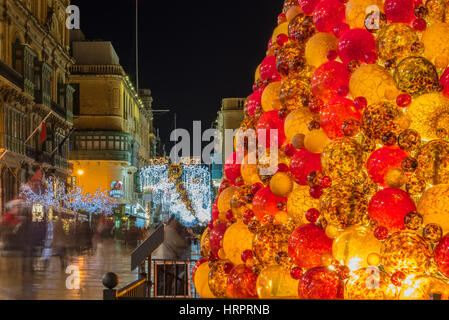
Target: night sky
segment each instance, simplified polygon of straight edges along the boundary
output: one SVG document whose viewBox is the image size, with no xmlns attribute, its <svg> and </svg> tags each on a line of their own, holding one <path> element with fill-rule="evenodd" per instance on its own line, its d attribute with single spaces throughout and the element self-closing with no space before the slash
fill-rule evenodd
<svg viewBox="0 0 449 320">
<path fill-rule="evenodd" d="M 140 88 L 151 88 L 154 101 L 153 109 L 172 109 L 170 113 L 156 116 L 155 126 L 159 128 L 168 153 L 172 145 L 169 140 L 169 135 L 174 126 L 174 113 L 177 113 L 177 126 L 192 131 L 192 121 L 199 120 L 203 121 L 203 130 L 210 127 L 220 107 L 222 98 L 231 97 L 245 97 L 250 94 L 256 67 L 264 58 L 268 41 L 277 23 L 277 15 L 281 12 L 283 0 L 240 0 L 208 1 L 202 0 L 190 1 L 173 0 L 169 1 L 139 0 L 140 20 L 139 26 L 140 58 Z M 103 40 L 112 42 L 127 73 L 134 79 L 135 73 L 135 0 L 72 0 L 71 3 L 79 6 L 81 15 L 81 28 L 88 40 Z"/>
</svg>

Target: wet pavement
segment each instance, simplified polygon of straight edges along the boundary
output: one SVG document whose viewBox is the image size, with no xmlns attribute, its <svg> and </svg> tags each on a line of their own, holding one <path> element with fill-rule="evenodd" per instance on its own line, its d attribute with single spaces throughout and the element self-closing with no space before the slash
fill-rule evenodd
<svg viewBox="0 0 449 320">
<path fill-rule="evenodd" d="M 72 256 L 68 258 L 67 267 L 62 267 L 59 257 L 52 257 L 46 268 L 39 257 L 32 260 L 33 272 L 26 269 L 29 261 L 10 252 L 3 252 L 0 258 L 0 300 L 101 300 L 103 291 L 102 278 L 106 272 L 115 272 L 119 277 L 119 289 L 137 279 L 137 271 L 130 271 L 130 255 L 134 248 L 127 248 L 120 242 L 112 240 L 106 240 L 102 248 L 98 249 L 96 253 Z M 79 269 L 79 288 L 77 290 L 76 273 Z"/>
</svg>

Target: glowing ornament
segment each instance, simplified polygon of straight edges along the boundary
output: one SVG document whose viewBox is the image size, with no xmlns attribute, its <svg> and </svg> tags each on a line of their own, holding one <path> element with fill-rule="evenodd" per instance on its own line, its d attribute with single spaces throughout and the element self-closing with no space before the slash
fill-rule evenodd
<svg viewBox="0 0 449 320">
<path fill-rule="evenodd" d="M 420 95 L 434 91 L 439 87 L 439 77 L 434 65 L 423 57 L 407 57 L 400 62 L 396 68 L 394 74 L 394 78 L 397 88 L 402 91 L 414 96 Z"/>
<path fill-rule="evenodd" d="M 429 26 L 423 34 L 422 41 L 424 44 L 425 51 L 423 56 L 433 63 L 442 61 L 442 63 L 438 63 L 438 68 L 446 68 L 449 63 L 449 23 L 436 23 Z"/>
<path fill-rule="evenodd" d="M 348 86 L 349 84 L 350 73 L 343 63 L 335 61 L 328 61 L 316 69 L 313 75 L 311 85 L 313 94 L 318 98 L 325 100 L 329 100 L 334 96 L 338 95 L 338 89 L 343 86 Z"/>
<path fill-rule="evenodd" d="M 249 98 L 247 104 L 247 109 L 248 113 L 251 117 L 255 116 L 256 111 L 260 108 L 261 108 L 261 100 L 262 94 L 265 88 L 265 86 L 263 86 L 252 93 Z"/>
<path fill-rule="evenodd" d="M 225 232 L 227 228 L 227 223 L 223 222 L 217 225 L 211 230 L 209 238 L 209 242 L 210 244 L 211 250 L 216 257 L 218 257 L 218 253 L 219 251 L 222 247 L 222 242 Z"/>
<path fill-rule="evenodd" d="M 291 235 L 288 244 L 288 253 L 294 263 L 300 267 L 309 269 L 321 265 L 321 256 L 325 253 L 332 253 L 332 240 L 326 236 L 325 232 L 317 226 L 313 224 L 307 224 L 296 229 Z"/>
<path fill-rule="evenodd" d="M 370 218 L 377 221 L 378 225 L 385 227 L 391 232 L 393 232 L 404 229 L 404 218 L 408 213 L 416 211 L 416 206 L 408 193 L 400 189 L 388 188 L 379 191 L 371 198 L 368 210 Z"/>
<path fill-rule="evenodd" d="M 361 124 L 361 128 L 366 136 L 371 139 L 381 140 L 385 135 L 390 133 L 399 134 L 400 130 L 399 120 L 403 112 L 396 106 L 391 103 L 387 102 L 380 102 L 368 106 L 363 112 Z"/>
<path fill-rule="evenodd" d="M 201 255 L 208 258 L 211 252 L 210 241 L 210 229 L 208 226 L 203 233 L 202 237 L 201 238 Z"/>
<path fill-rule="evenodd" d="M 336 272 L 324 267 L 317 267 L 308 270 L 300 279 L 298 290 L 298 295 L 300 299 L 318 299 L 322 300 L 339 299 L 344 299 L 344 284 Z"/>
<path fill-rule="evenodd" d="M 246 185 L 252 185 L 256 183 L 261 182 L 258 172 L 255 155 L 247 154 L 245 157 L 241 166 L 241 175 Z"/>
<path fill-rule="evenodd" d="M 270 183 L 270 189 L 275 196 L 283 197 L 288 196 L 293 189 L 293 181 L 291 177 L 287 174 L 283 172 L 278 172 L 271 178 Z"/>
<path fill-rule="evenodd" d="M 284 299 L 293 298 L 297 297 L 298 293 L 298 286 L 299 280 L 295 280 L 290 276 L 290 272 L 286 269 L 280 266 L 272 266 L 266 268 L 262 270 L 257 279 L 257 284 L 256 282 L 258 298 L 263 299 Z"/>
<path fill-rule="evenodd" d="M 280 76 L 277 70 L 276 65 L 276 57 L 274 56 L 269 56 L 265 58 L 261 64 L 260 71 L 261 80 L 263 81 L 267 80 L 278 81 L 280 80 Z"/>
<path fill-rule="evenodd" d="M 271 192 L 270 187 L 266 187 L 259 190 L 255 195 L 252 202 L 253 206 L 253 211 L 258 220 L 262 222 L 268 216 L 274 216 L 280 212 L 279 203 L 286 203 L 288 198 L 277 196 Z"/>
<path fill-rule="evenodd" d="M 345 299 L 350 300 L 396 300 L 398 293 L 397 287 L 392 284 L 389 275 L 385 272 L 378 269 L 371 268 L 362 268 L 351 273 L 349 278 L 345 286 Z"/>
<path fill-rule="evenodd" d="M 380 253 L 381 242 L 375 238 L 372 232 L 366 228 L 358 226 L 353 226 L 348 228 L 337 236 L 333 242 L 332 253 L 335 259 L 347 266 L 353 271 L 357 270 L 361 268 L 367 267 L 368 256 L 373 253 Z"/>
<path fill-rule="evenodd" d="M 407 118 L 411 120 L 410 128 L 416 130 L 424 139 L 428 140 L 437 139 L 437 129 L 442 128 L 448 130 L 449 128 L 449 99 L 440 93 L 428 93 L 415 98 L 407 109 Z"/>
<path fill-rule="evenodd" d="M 289 113 L 285 120 L 284 128 L 287 141 L 292 142 L 294 137 L 299 134 L 303 134 L 306 136 L 309 132 L 307 125 L 308 123 L 317 118 L 309 110 L 308 108 L 300 107 L 295 110 Z"/>
<path fill-rule="evenodd" d="M 441 300 L 449 300 L 449 285 L 442 280 L 431 276 L 424 275 L 411 278 L 410 280 L 406 280 L 401 288 L 399 295 L 399 300 L 430 300 L 432 295 L 439 295 Z"/>
<path fill-rule="evenodd" d="M 287 21 L 291 21 L 294 17 L 303 12 L 300 6 L 298 5 L 296 5 L 296 1 L 294 6 L 293 4 L 287 11 L 286 9 L 286 17 Z"/>
<path fill-rule="evenodd" d="M 443 229 L 443 233 L 449 232 L 449 211 L 447 210 L 449 201 L 449 185 L 445 184 L 440 184 L 442 185 L 437 185 L 431 188 L 427 189 L 420 199 L 418 203 L 418 212 L 423 216 L 424 220 L 424 224 L 428 224 L 433 223 L 439 225 Z"/>
<path fill-rule="evenodd" d="M 302 10 L 305 14 L 310 15 L 314 10 L 316 6 L 321 0 L 299 0 L 299 3 Z"/>
<path fill-rule="evenodd" d="M 308 64 L 317 67 L 324 63 L 328 60 L 327 57 L 328 52 L 332 50 L 337 50 L 337 46 L 338 40 L 334 35 L 327 33 L 320 32 L 314 35 L 307 41 L 305 49 L 305 57 Z"/>
<path fill-rule="evenodd" d="M 264 111 L 278 110 L 281 106 L 280 100 L 280 96 L 281 82 L 277 81 L 279 82 L 273 82 L 269 83 L 263 92 L 261 100 L 262 107 Z"/>
<path fill-rule="evenodd" d="M 356 110 L 353 104 L 353 101 L 345 98 L 335 97 L 329 101 L 330 102 L 325 103 L 320 113 L 321 114 L 320 123 L 321 127 L 326 134 L 331 139 L 339 138 L 344 136 L 342 129 L 344 122 L 349 119 L 360 120 L 361 116 L 360 112 Z"/>
<path fill-rule="evenodd" d="M 349 0 L 346 4 L 346 12 L 345 10 L 346 17 L 346 21 L 351 28 L 365 28 L 365 19 L 367 15 L 367 9 L 371 6 L 376 7 L 381 10 L 383 9 L 383 2 L 379 0 Z"/>
<path fill-rule="evenodd" d="M 443 93 L 446 98 L 449 98 L 449 68 L 446 68 L 440 78 L 440 85 L 441 85 L 443 89 Z"/>
<path fill-rule="evenodd" d="M 417 173 L 428 183 L 433 185 L 444 184 L 449 184 L 449 143 L 443 140 L 434 140 L 423 145 L 419 151 L 417 158 L 418 162 L 418 168 Z"/>
<path fill-rule="evenodd" d="M 268 225 L 261 226 L 256 232 L 255 236 L 253 240 L 253 249 L 256 258 L 261 265 L 267 267 L 267 266 L 276 265 L 276 255 L 281 252 L 287 252 L 288 248 L 289 238 L 290 235 L 288 231 L 284 226 L 280 225 L 270 224 L 266 224 Z"/>
<path fill-rule="evenodd" d="M 208 262 L 208 259 L 206 258 L 202 258 L 200 259 L 196 262 L 192 268 L 192 280 L 194 283 L 195 279 L 195 276 L 196 272 L 200 266 L 202 264 Z"/>
<path fill-rule="evenodd" d="M 273 44 L 277 40 L 278 36 L 284 34 L 284 35 L 288 35 L 288 28 L 289 24 L 288 22 L 284 22 L 280 24 L 279 24 L 275 29 L 272 36 L 272 40 Z"/>
<path fill-rule="evenodd" d="M 291 74 L 290 76 L 282 80 L 282 86 L 280 94 L 280 100 L 283 107 L 287 110 L 291 111 L 295 111 L 298 109 L 304 109 L 307 111 L 309 111 L 303 103 L 304 98 L 308 99 L 312 95 L 311 93 L 310 80 L 306 78 L 301 77 L 297 77 Z"/>
<path fill-rule="evenodd" d="M 224 260 L 214 260 L 209 263 L 209 268 L 210 268 L 208 280 L 209 287 L 214 296 L 218 298 L 225 298 L 227 294 L 226 292 L 227 288 L 227 277 L 228 277 L 226 268 L 230 261 Z M 198 274 L 198 269 L 197 272 Z"/>
<path fill-rule="evenodd" d="M 256 284 L 257 278 L 254 274 L 251 269 L 242 264 L 241 265 L 235 266 L 229 274 L 227 281 L 227 297 L 234 299 L 252 299 L 257 298 Z"/>
<path fill-rule="evenodd" d="M 289 24 L 288 31 L 289 38 L 302 44 L 306 42 L 308 38 L 310 38 L 316 31 L 313 21 L 312 17 L 300 13 L 291 20 Z"/>
<path fill-rule="evenodd" d="M 247 226 L 240 222 L 238 222 L 231 225 L 226 231 L 223 238 L 223 248 L 227 259 L 229 259 L 234 265 L 238 265 L 243 263 L 241 259 L 242 253 L 246 250 L 250 250 L 252 247 L 253 234 L 249 231 Z"/>
<path fill-rule="evenodd" d="M 384 4 L 384 11 L 386 15 L 387 20 L 392 23 L 398 22 L 409 23 L 414 19 L 414 0 L 386 0 Z"/>
<path fill-rule="evenodd" d="M 209 287 L 209 283 L 208 282 L 210 269 L 209 268 L 209 263 L 202 263 L 196 270 L 195 274 L 194 281 L 195 288 L 199 295 L 201 297 L 205 299 L 215 298 L 214 294 L 212 292 Z"/>
<path fill-rule="evenodd" d="M 437 262 L 439 270 L 444 276 L 449 277 L 449 234 L 448 234 L 443 237 L 440 240 L 437 246 L 435 247 L 434 252 L 435 261 Z"/>
<path fill-rule="evenodd" d="M 350 62 L 355 60 L 365 62 L 368 54 L 375 53 L 376 49 L 376 41 L 373 35 L 369 31 L 359 28 L 351 29 L 342 34 L 339 38 L 338 47 L 338 51 L 340 59 L 342 60 L 344 64 L 348 64 Z"/>
<path fill-rule="evenodd" d="M 278 111 L 274 110 L 263 113 L 259 119 L 256 127 L 259 138 L 265 134 L 265 139 L 258 142 L 263 146 L 270 149 L 270 146 L 281 146 L 285 141 L 284 124 L 284 120 L 279 119 Z M 274 133 L 274 136 L 271 134 Z"/>
<path fill-rule="evenodd" d="M 305 149 L 302 149 L 295 152 L 295 153 L 291 159 L 290 166 L 290 172 L 295 182 L 301 185 L 307 185 L 307 175 L 312 171 L 321 171 L 320 154 L 315 154 L 311 153 Z"/>
<path fill-rule="evenodd" d="M 322 129 L 317 129 L 319 130 L 314 130 L 305 136 L 304 141 L 304 148 L 308 150 L 309 152 L 317 154 L 321 154 L 329 142 L 330 141 L 327 135 Z"/>
<path fill-rule="evenodd" d="M 218 199 L 218 209 L 220 214 L 219 219 L 223 221 L 225 221 L 225 215 L 227 211 L 231 210 L 231 201 L 234 195 L 238 188 L 234 186 L 230 186 L 221 192 Z"/>
<path fill-rule="evenodd" d="M 306 223 L 305 215 L 306 211 L 312 208 L 318 208 L 319 204 L 319 201 L 310 197 L 309 192 L 309 186 L 299 186 L 293 190 L 288 197 L 287 206 L 287 211 L 288 215 L 292 218 L 297 225 L 300 225 Z"/>
<path fill-rule="evenodd" d="M 313 21 L 316 29 L 320 32 L 325 32 L 329 33 L 333 31 L 334 27 L 343 21 L 345 17 L 345 5 L 338 0 L 323 0 L 316 5 L 313 14 Z"/>
<path fill-rule="evenodd" d="M 398 62 L 404 58 L 414 55 L 413 49 L 413 44 L 419 41 L 419 39 L 415 31 L 408 25 L 401 23 L 392 23 L 394 24 L 389 24 L 380 30 L 376 44 L 379 57 L 384 60 L 389 60 L 393 59 Z"/>
<path fill-rule="evenodd" d="M 386 179 L 387 174 L 393 169 L 397 168 L 401 168 L 402 161 L 409 156 L 407 153 L 401 149 L 392 147 L 384 147 L 378 149 L 370 155 L 367 164 L 367 168 L 370 178 L 376 183 L 380 185 L 385 187 L 387 186 Z"/>
<path fill-rule="evenodd" d="M 224 172 L 227 180 L 228 180 L 233 184 L 234 184 L 236 179 L 241 175 L 240 171 L 240 167 L 243 159 L 239 159 L 239 152 L 235 152 L 230 154 L 226 160 L 224 167 Z"/>
<path fill-rule="evenodd" d="M 415 232 L 406 230 L 407 231 L 400 231 L 393 234 L 382 244 L 381 252 L 382 260 L 382 264 L 387 271 L 391 273 L 398 271 L 400 271 L 407 275 L 415 273 L 423 273 L 429 268 L 432 252 L 430 248 L 423 238 L 416 234 Z"/>
</svg>

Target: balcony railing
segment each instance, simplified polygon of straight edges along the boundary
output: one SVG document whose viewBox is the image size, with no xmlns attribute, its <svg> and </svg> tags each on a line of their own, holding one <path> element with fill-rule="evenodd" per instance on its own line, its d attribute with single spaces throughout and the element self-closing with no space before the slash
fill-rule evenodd
<svg viewBox="0 0 449 320">
<path fill-rule="evenodd" d="M 4 136 L 3 134 L 3 143 L 6 149 L 7 149 L 18 154 L 26 155 L 26 149 L 25 145 L 23 141 L 17 138 L 15 138 L 5 134 Z"/>
<path fill-rule="evenodd" d="M 0 60 L 0 75 L 2 76 L 15 85 L 20 88 L 23 89 L 23 76 L 19 73 Z"/>
</svg>

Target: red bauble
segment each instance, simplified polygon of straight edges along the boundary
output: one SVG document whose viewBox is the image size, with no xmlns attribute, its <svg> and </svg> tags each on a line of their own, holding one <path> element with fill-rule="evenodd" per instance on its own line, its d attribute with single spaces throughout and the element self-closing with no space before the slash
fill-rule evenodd
<svg viewBox="0 0 449 320">
<path fill-rule="evenodd" d="M 263 85 L 263 86 L 258 89 L 251 94 L 248 100 L 247 107 L 248 114 L 253 117 L 254 116 L 257 109 L 261 108 L 261 100 L 263 92 L 266 86 Z"/>
<path fill-rule="evenodd" d="M 278 203 L 281 202 L 287 203 L 287 197 L 281 197 L 277 196 L 271 192 L 270 187 L 264 187 L 257 192 L 253 198 L 252 205 L 253 205 L 253 209 L 254 214 L 259 221 L 264 221 L 267 216 L 274 216 L 280 211 L 278 207 Z"/>
<path fill-rule="evenodd" d="M 299 0 L 299 4 L 304 14 L 308 15 L 312 14 L 315 9 L 315 8 L 317 5 L 322 0 Z"/>
<path fill-rule="evenodd" d="M 320 123 L 321 127 L 330 139 L 333 139 L 344 136 L 342 129 L 344 122 L 349 119 L 354 119 L 358 121 L 361 119 L 361 115 L 359 111 L 354 107 L 353 101 L 345 98 L 340 97 L 336 97 L 324 104 L 321 110 L 320 115 L 321 113 Z"/>
<path fill-rule="evenodd" d="M 344 284 L 336 272 L 324 267 L 317 267 L 309 270 L 301 276 L 298 288 L 299 299 L 317 299 L 321 300 L 342 299 L 344 298 Z"/>
<path fill-rule="evenodd" d="M 280 118 L 277 110 L 272 110 L 262 114 L 257 123 L 256 127 L 258 134 L 259 142 L 262 146 L 266 148 L 270 148 L 270 146 L 274 146 L 279 147 L 285 142 L 286 138 L 284 130 L 284 120 Z M 271 133 L 276 134 L 271 138 Z M 265 133 L 265 139 L 262 138 Z"/>
<path fill-rule="evenodd" d="M 227 229 L 227 224 L 226 222 L 222 222 L 217 225 L 211 230 L 210 234 L 209 239 L 211 250 L 215 257 L 218 257 L 218 251 L 221 249 L 222 245 L 222 241 L 224 234 Z"/>
<path fill-rule="evenodd" d="M 345 5 L 338 0 L 324 0 L 317 4 L 313 13 L 313 20 L 315 27 L 318 31 L 323 32 L 332 33 L 335 26 L 341 23 L 345 18 Z"/>
<path fill-rule="evenodd" d="M 400 189 L 392 188 L 387 188 L 377 192 L 371 199 L 368 210 L 370 218 L 378 222 L 378 226 L 386 226 L 390 233 L 405 229 L 404 228 L 404 219 L 407 214 L 411 212 L 416 212 L 417 209 L 414 201 L 413 201 L 408 193 Z"/>
<path fill-rule="evenodd" d="M 299 227 L 294 231 L 290 237 L 288 247 L 288 253 L 292 260 L 297 266 L 308 269 L 321 265 L 321 256 L 325 253 L 332 253 L 332 240 L 328 238 L 324 231 L 315 224 L 308 224 Z"/>
<path fill-rule="evenodd" d="M 208 261 L 208 259 L 203 257 L 204 258 L 199 259 L 192 268 L 192 274 L 191 272 L 192 277 L 192 281 L 194 281 L 195 275 L 196 272 L 199 267 L 199 266 Z"/>
<path fill-rule="evenodd" d="M 435 248 L 434 253 L 435 260 L 438 264 L 439 270 L 444 276 L 449 277 L 449 234 L 447 234 L 441 238 L 438 244 Z"/>
<path fill-rule="evenodd" d="M 338 49 L 339 57 L 345 65 L 354 60 L 365 62 L 367 57 L 376 52 L 376 41 L 373 35 L 368 31 L 364 29 L 358 28 L 354 28 L 356 29 L 351 29 L 342 34 L 339 40 L 338 45 Z"/>
<path fill-rule="evenodd" d="M 408 153 L 401 149 L 396 147 L 382 147 L 372 153 L 369 158 L 367 162 L 367 167 L 369 175 L 372 181 L 386 188 L 385 178 L 390 170 L 396 168 L 401 169 L 401 164 L 403 160 L 409 156 Z"/>
<path fill-rule="evenodd" d="M 282 80 L 277 70 L 276 63 L 276 57 L 274 56 L 267 56 L 263 61 L 261 65 L 259 73 L 260 73 L 261 79 L 263 81 L 267 80 L 274 81 L 278 81 Z"/>
<path fill-rule="evenodd" d="M 307 178 L 308 174 L 312 171 L 322 171 L 321 162 L 321 154 L 310 153 L 307 149 L 300 149 L 292 156 L 290 164 L 290 171 L 292 176 L 296 183 L 303 185 L 307 185 Z"/>
<path fill-rule="evenodd" d="M 415 18 L 414 13 L 414 0 L 386 0 L 384 4 L 384 12 L 388 21 L 392 23 L 402 22 L 407 24 L 411 22 Z"/>
<path fill-rule="evenodd" d="M 447 97 L 449 98 L 449 68 L 446 68 L 442 75 L 440 79 L 440 83 L 443 88 L 443 94 Z"/>
<path fill-rule="evenodd" d="M 343 64 L 339 62 L 335 61 L 328 61 L 323 64 L 316 69 L 313 76 L 311 83 L 312 89 L 312 93 L 317 97 L 323 100 L 329 100 L 333 97 L 338 95 L 338 89 L 342 86 L 349 86 L 350 73 L 347 67 Z"/>
<path fill-rule="evenodd" d="M 212 221 L 214 221 L 218 219 L 219 218 L 219 214 L 218 205 L 217 201 L 215 201 L 212 206 L 212 211 L 211 215 L 212 217 Z"/>
<path fill-rule="evenodd" d="M 227 282 L 227 297 L 233 299 L 254 299 L 258 297 L 256 288 L 257 276 L 253 273 L 251 269 L 242 264 L 234 267 L 228 275 Z"/>
<path fill-rule="evenodd" d="M 227 179 L 233 184 L 234 184 L 237 178 L 241 176 L 241 164 L 243 161 L 243 157 L 238 155 L 243 153 L 233 152 L 235 153 L 230 154 L 226 160 L 224 167 L 224 171 L 226 178 Z"/>
</svg>

